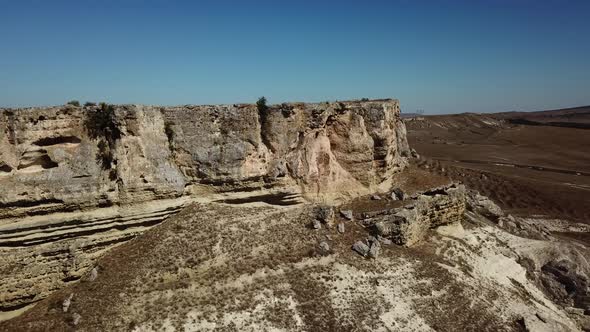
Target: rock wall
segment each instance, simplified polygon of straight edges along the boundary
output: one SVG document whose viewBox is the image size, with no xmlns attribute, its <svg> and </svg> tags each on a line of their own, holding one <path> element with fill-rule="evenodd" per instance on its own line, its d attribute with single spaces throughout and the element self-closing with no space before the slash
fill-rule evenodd
<svg viewBox="0 0 590 332">
<path fill-rule="evenodd" d="M 296 193 L 312 201 L 332 202 L 372 192 L 388 184 L 392 175 L 405 167 L 409 154 L 404 125 L 400 119 L 398 100 L 384 100 L 310 104 L 294 103 L 272 106 L 261 112 L 253 105 L 155 107 L 134 105 L 75 107 L 71 106 L 23 109 L 0 109 L 0 276 L 3 282 L 0 289 L 0 310 L 12 309 L 37 301 L 64 284 L 75 280 L 92 266 L 102 251 L 131 238 L 176 212 L 190 199 L 215 193 L 262 190 Z"/>
<path fill-rule="evenodd" d="M 213 184 L 220 190 L 242 190 L 252 187 L 287 187 L 315 200 L 325 200 L 372 191 L 405 165 L 408 151 L 404 125 L 399 116 L 399 104 L 397 100 L 309 104 L 281 104 L 260 113 L 254 105 L 160 107 L 129 105 L 114 107 L 112 121 L 120 133 L 110 147 L 112 160 L 106 168 L 100 160 L 102 138 L 89 136 L 88 121 L 92 122 L 90 115 L 99 112 L 98 107 L 64 107 L 21 109 L 0 109 L 0 182 L 5 189 L 0 194 L 0 218 L 119 204 L 127 204 L 183 196 L 194 184 Z"/>
<path fill-rule="evenodd" d="M 417 195 L 416 199 L 411 203 L 403 207 L 374 213 L 366 222 L 373 224 L 376 232 L 379 236 L 391 239 L 395 244 L 410 246 L 420 241 L 425 237 L 428 230 L 439 226 L 454 223 L 459 223 L 463 218 L 466 208 L 466 190 L 464 186 L 455 184 L 445 187 L 433 189 Z"/>
</svg>

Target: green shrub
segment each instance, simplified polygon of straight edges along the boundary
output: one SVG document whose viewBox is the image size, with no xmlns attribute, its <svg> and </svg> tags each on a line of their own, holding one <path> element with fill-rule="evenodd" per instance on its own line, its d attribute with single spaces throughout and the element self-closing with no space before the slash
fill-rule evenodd
<svg viewBox="0 0 590 332">
<path fill-rule="evenodd" d="M 85 102 L 84 106 L 88 107 L 95 106 L 96 106 L 96 103 L 87 101 L 88 102 Z"/>
<path fill-rule="evenodd" d="M 96 157 L 96 159 L 104 170 L 111 170 L 110 174 L 111 178 L 116 177 L 116 171 L 112 167 L 115 158 L 113 153 L 117 142 L 121 137 L 121 133 L 116 119 L 114 106 L 101 102 L 98 109 L 88 110 L 84 123 L 84 125 L 90 137 L 99 140 L 98 145 L 98 151 Z"/>
<path fill-rule="evenodd" d="M 101 139 L 98 143 L 97 145 L 98 147 L 98 151 L 96 155 L 96 159 L 104 170 L 107 170 L 111 168 L 112 162 L 114 158 L 112 151 L 109 146 L 109 145 L 105 140 Z"/>
<path fill-rule="evenodd" d="M 267 101 L 265 97 L 263 96 L 257 100 L 256 105 L 259 112 L 264 112 L 268 110 L 268 107 L 266 103 Z"/>
<path fill-rule="evenodd" d="M 120 138 L 121 133 L 118 127 L 115 115 L 115 106 L 104 103 L 100 103 L 99 108 L 95 110 L 89 110 L 86 117 L 85 126 L 91 138 L 104 138 L 108 141 L 113 143 Z"/>
<path fill-rule="evenodd" d="M 71 100 L 72 101 L 68 101 L 66 104 L 66 105 L 70 105 L 78 107 L 80 106 L 80 102 L 77 100 Z"/>
<path fill-rule="evenodd" d="M 165 133 L 168 139 L 169 148 L 172 153 L 174 150 L 174 131 L 172 127 L 172 123 L 168 122 L 165 122 Z"/>
<path fill-rule="evenodd" d="M 369 101 L 369 98 L 361 98 L 361 101 L 364 102 L 365 102 Z"/>
</svg>

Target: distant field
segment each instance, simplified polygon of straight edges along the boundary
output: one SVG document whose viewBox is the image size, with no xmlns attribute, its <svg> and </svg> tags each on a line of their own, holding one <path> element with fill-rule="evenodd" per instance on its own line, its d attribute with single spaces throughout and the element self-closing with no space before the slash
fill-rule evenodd
<svg viewBox="0 0 590 332">
<path fill-rule="evenodd" d="M 451 115 L 426 116 L 406 120 L 410 145 L 432 162 L 430 166 L 473 186 L 499 201 L 507 208 L 528 213 L 541 213 L 556 217 L 569 218 L 588 223 L 590 219 L 590 130 L 590 106 L 576 108 L 527 113 L 513 112 L 490 114 L 476 114 L 470 113 Z"/>
</svg>

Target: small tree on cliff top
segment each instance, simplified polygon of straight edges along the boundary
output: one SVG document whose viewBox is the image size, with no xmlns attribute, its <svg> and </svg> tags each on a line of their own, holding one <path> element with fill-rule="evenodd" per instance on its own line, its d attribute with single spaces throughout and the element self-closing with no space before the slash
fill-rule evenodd
<svg viewBox="0 0 590 332">
<path fill-rule="evenodd" d="M 263 96 L 261 97 L 260 97 L 256 103 L 257 108 L 259 112 L 263 112 L 267 110 L 268 108 L 268 107 L 266 103 L 267 101 L 265 97 Z"/>
</svg>

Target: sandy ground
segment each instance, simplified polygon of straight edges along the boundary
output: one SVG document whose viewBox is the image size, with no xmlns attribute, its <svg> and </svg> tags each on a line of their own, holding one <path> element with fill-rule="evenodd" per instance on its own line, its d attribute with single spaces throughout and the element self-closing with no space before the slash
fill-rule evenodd
<svg viewBox="0 0 590 332">
<path fill-rule="evenodd" d="M 590 222 L 590 130 L 558 127 L 542 126 L 511 125 L 487 115 L 462 114 L 452 115 L 423 117 L 423 120 L 407 121 L 409 143 L 427 160 L 421 162 L 421 166 L 431 168 L 446 176 L 462 181 L 497 201 L 505 208 L 520 214 L 545 214 L 551 217 L 569 219 L 579 222 Z"/>
</svg>

